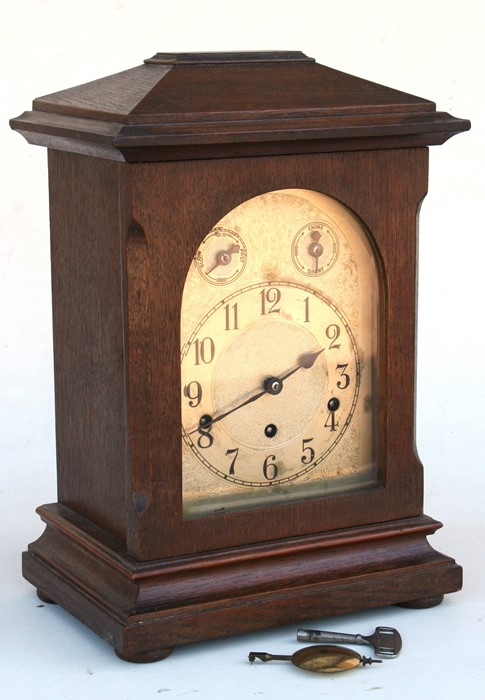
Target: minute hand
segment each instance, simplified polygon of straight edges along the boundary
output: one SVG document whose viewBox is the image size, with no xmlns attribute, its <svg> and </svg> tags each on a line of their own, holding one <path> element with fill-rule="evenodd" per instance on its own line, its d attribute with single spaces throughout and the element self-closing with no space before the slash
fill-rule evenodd
<svg viewBox="0 0 485 700">
<path fill-rule="evenodd" d="M 283 387 L 283 381 L 302 368 L 307 369 L 311 368 L 314 364 L 318 356 L 325 350 L 323 348 L 317 351 L 303 354 L 299 356 L 296 366 L 281 377 L 270 377 L 264 381 L 264 389 L 243 402 L 237 406 L 232 408 L 225 412 L 213 418 L 204 425 L 199 427 L 207 427 L 221 420 L 236 411 L 249 404 L 254 402 L 267 393 L 275 395 L 280 393 Z M 190 432 L 190 434 L 198 431 L 198 428 Z"/>
</svg>

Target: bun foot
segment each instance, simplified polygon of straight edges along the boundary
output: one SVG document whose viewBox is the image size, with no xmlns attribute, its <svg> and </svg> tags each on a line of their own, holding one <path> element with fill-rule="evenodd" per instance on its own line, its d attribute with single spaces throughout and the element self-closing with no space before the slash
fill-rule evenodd
<svg viewBox="0 0 485 700">
<path fill-rule="evenodd" d="M 115 649 L 115 652 L 118 657 L 124 661 L 135 663 L 150 663 L 160 661 L 172 654 L 173 648 L 167 648 L 165 649 L 152 650 L 147 652 L 128 654 L 123 653 Z"/>
<path fill-rule="evenodd" d="M 433 596 L 405 602 L 399 604 L 400 607 L 415 609 L 422 609 L 434 607 L 440 604 L 444 600 L 444 595 L 440 595 L 438 596 Z"/>
<path fill-rule="evenodd" d="M 37 597 L 43 602 L 47 604 L 55 605 L 57 603 L 44 593 L 41 589 L 37 588 L 36 591 Z"/>
</svg>

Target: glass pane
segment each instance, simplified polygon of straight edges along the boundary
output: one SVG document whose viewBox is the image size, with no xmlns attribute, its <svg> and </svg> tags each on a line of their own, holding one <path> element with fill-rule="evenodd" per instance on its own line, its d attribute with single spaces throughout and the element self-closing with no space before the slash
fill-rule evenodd
<svg viewBox="0 0 485 700">
<path fill-rule="evenodd" d="M 218 222 L 201 243 L 188 272 L 184 290 L 181 321 L 182 436 L 183 452 L 183 504 L 185 518 L 244 508 L 251 508 L 365 489 L 377 485 L 377 385 L 380 308 L 380 273 L 369 235 L 358 218 L 341 203 L 321 193 L 294 189 L 266 193 L 241 204 Z"/>
</svg>

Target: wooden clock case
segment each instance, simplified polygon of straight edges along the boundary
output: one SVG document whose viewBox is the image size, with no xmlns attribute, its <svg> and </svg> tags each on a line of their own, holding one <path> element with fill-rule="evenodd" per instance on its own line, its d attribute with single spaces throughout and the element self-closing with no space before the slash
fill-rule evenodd
<svg viewBox="0 0 485 700">
<path fill-rule="evenodd" d="M 423 472 L 414 444 L 416 225 L 419 206 L 427 190 L 428 148 L 470 127 L 468 122 L 437 111 L 431 102 L 321 66 L 299 52 L 262 52 L 234 54 L 158 54 L 132 70 L 35 100 L 33 109 L 10 122 L 31 143 L 48 147 L 50 200 L 58 481 L 58 503 L 38 508 L 46 530 L 23 555 L 23 573 L 44 599 L 58 603 L 110 643 L 121 657 L 135 662 L 162 659 L 176 645 L 297 621 L 391 604 L 430 606 L 461 586 L 461 569 L 452 559 L 435 551 L 426 540 L 441 524 L 423 514 Z M 382 270 L 383 306 L 379 400 L 379 485 L 367 491 L 190 519 L 182 515 L 181 477 L 179 316 L 185 276 L 200 241 L 223 215 L 250 197 L 287 187 L 320 191 L 341 201 L 360 217 L 370 232 Z"/>
</svg>

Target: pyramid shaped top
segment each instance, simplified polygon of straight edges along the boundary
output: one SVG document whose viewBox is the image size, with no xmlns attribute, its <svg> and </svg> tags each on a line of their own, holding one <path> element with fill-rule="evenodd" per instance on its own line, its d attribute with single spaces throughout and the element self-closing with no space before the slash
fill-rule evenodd
<svg viewBox="0 0 485 700">
<path fill-rule="evenodd" d="M 343 150 L 440 143 L 450 136 L 469 127 L 469 123 L 437 112 L 433 102 L 367 81 L 318 64 L 300 52 L 269 52 L 157 54 L 138 67 L 36 99 L 32 110 L 11 121 L 12 128 L 21 132 L 32 143 L 122 160 L 135 161 Z"/>
</svg>

